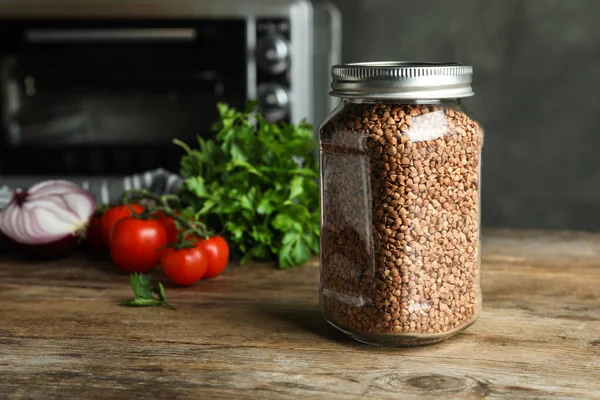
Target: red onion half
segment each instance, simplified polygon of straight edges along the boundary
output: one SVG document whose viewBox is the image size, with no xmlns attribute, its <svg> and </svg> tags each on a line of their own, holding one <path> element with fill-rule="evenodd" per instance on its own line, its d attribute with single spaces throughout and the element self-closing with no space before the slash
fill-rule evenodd
<svg viewBox="0 0 600 400">
<path fill-rule="evenodd" d="M 92 195 L 73 182 L 62 180 L 49 180 L 35 185 L 25 192 L 18 190 L 13 193 L 13 197 L 7 207 L 0 212 L 0 230 L 10 241 L 20 245 L 33 246 L 40 246 L 59 243 L 73 243 L 73 247 L 85 235 L 88 223 L 96 208 L 96 204 Z"/>
</svg>

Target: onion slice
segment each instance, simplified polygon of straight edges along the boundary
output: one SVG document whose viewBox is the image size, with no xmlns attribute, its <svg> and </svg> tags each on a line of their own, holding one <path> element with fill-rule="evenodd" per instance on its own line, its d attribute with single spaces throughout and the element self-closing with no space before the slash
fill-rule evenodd
<svg viewBox="0 0 600 400">
<path fill-rule="evenodd" d="M 35 185 L 25 192 L 16 189 L 8 206 L 0 212 L 0 230 L 8 238 L 15 242 L 26 245 L 42 245 L 56 242 L 71 236 L 84 236 L 91 216 L 95 213 L 96 204 L 92 195 L 73 182 L 62 180 L 48 180 Z"/>
</svg>

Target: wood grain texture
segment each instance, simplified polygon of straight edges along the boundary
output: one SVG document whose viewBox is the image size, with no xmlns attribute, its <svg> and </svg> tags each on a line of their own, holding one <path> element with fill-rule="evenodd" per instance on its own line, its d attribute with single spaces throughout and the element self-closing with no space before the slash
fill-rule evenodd
<svg viewBox="0 0 600 400">
<path fill-rule="evenodd" d="M 360 345 L 329 327 L 317 310 L 318 264 L 316 260 L 301 268 L 279 271 L 268 265 L 231 266 L 224 275 L 189 288 L 166 287 L 169 301 L 179 307 L 177 311 L 159 308 L 134 309 L 117 306 L 118 301 L 132 296 L 126 278 L 107 263 L 86 259 L 83 255 L 50 263 L 37 264 L 13 260 L 0 260 L 0 398 L 15 399 L 77 398 L 82 399 L 285 399 L 296 398 L 319 399 L 528 398 L 600 398 L 600 235 L 580 233 L 503 231 L 485 232 L 483 277 L 484 311 L 478 322 L 463 333 L 442 344 L 420 348 L 391 350 Z M 165 279 L 159 272 L 153 278 Z"/>
</svg>

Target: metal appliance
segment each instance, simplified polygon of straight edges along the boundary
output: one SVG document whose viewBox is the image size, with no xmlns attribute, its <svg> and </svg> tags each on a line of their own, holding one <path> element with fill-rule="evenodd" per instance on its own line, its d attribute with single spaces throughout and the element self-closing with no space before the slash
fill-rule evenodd
<svg viewBox="0 0 600 400">
<path fill-rule="evenodd" d="M 52 177 L 96 179 L 126 175 L 159 168 L 177 172 L 181 151 L 170 142 L 176 137 L 193 145 L 197 135 L 211 137 L 210 127 L 217 117 L 216 102 L 222 102 L 241 108 L 248 99 L 256 99 L 267 120 L 297 123 L 304 119 L 317 125 L 335 105 L 328 95 L 331 65 L 338 63 L 341 51 L 341 18 L 337 9 L 328 1 L 288 0 L 224 0 L 202 1 L 165 0 L 15 1 L 0 2 L 0 184 L 25 186 L 30 182 Z"/>
</svg>

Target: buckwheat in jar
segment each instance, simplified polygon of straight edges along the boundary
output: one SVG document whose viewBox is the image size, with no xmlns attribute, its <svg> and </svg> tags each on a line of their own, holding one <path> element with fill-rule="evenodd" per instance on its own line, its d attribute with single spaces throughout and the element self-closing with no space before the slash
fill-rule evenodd
<svg viewBox="0 0 600 400">
<path fill-rule="evenodd" d="M 386 62 L 345 64 L 332 67 L 332 95 L 343 99 L 320 128 L 321 168 L 321 269 L 320 304 L 326 319 L 334 326 L 360 341 L 371 344 L 389 346 L 405 346 L 431 344 L 442 341 L 466 328 L 476 320 L 481 310 L 480 235 L 480 172 L 483 132 L 480 126 L 462 107 L 460 100 L 471 95 L 472 66 L 451 63 L 421 63 Z"/>
</svg>

